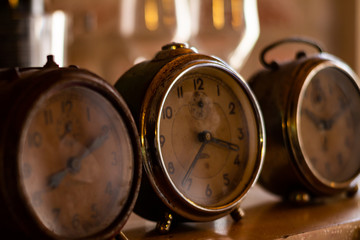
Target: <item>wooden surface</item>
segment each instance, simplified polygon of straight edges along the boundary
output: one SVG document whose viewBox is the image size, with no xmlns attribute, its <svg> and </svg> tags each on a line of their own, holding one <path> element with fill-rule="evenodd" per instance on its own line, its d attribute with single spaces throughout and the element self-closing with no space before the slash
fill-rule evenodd
<svg viewBox="0 0 360 240">
<path fill-rule="evenodd" d="M 195 239 L 204 240 L 228 240 L 235 239 L 248 240 L 283 239 L 292 240 L 309 239 L 320 240 L 324 239 L 345 240 L 360 239 L 360 194 L 358 193 L 354 198 L 346 199 L 339 199 L 323 204 L 314 204 L 300 207 L 296 207 L 282 202 L 276 197 L 267 193 L 257 185 L 246 197 L 242 205 L 246 215 L 242 220 L 236 223 L 228 216 L 212 222 L 200 223 L 185 223 L 178 226 L 168 234 L 164 235 L 157 234 L 154 230 L 156 223 L 144 220 L 133 213 L 123 229 L 123 231 L 129 240 L 145 239 L 146 240 L 165 239 L 178 240 L 182 239 L 191 240 Z"/>
</svg>

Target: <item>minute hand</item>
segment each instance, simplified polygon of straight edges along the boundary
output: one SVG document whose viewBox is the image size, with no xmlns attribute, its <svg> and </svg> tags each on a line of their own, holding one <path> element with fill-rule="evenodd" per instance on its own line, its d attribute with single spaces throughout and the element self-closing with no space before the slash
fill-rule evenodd
<svg viewBox="0 0 360 240">
<path fill-rule="evenodd" d="M 59 186 L 64 177 L 69 173 L 75 173 L 79 171 L 80 171 L 81 165 L 82 160 L 85 158 L 104 143 L 108 137 L 108 131 L 106 131 L 100 136 L 99 136 L 92 140 L 90 144 L 79 155 L 75 157 L 71 157 L 67 160 L 67 164 L 66 167 L 50 176 L 49 175 L 48 186 L 53 189 Z"/>
<path fill-rule="evenodd" d="M 191 174 L 198 160 L 199 160 L 203 150 L 205 146 L 208 142 L 206 141 L 204 141 L 201 146 L 196 155 L 185 175 L 182 181 L 182 186 L 186 186 L 185 185 L 187 181 L 187 180 Z"/>
<path fill-rule="evenodd" d="M 331 117 L 331 118 L 326 121 L 324 122 L 326 122 L 327 130 L 331 129 L 334 124 L 337 120 L 343 113 L 347 108 L 345 107 L 341 108 Z"/>
</svg>

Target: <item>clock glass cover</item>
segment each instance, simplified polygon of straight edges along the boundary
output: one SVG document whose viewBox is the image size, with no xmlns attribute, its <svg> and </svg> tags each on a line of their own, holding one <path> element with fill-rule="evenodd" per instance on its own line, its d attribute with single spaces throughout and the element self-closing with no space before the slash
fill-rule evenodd
<svg viewBox="0 0 360 240">
<path fill-rule="evenodd" d="M 360 90 L 349 75 L 337 68 L 331 67 L 325 67 L 316 72 L 313 76 L 309 76 L 304 85 L 301 91 L 298 108 L 298 127 L 299 143 L 306 161 L 314 175 L 325 183 L 329 185 L 333 183 L 344 183 L 353 179 L 360 171 L 360 148 L 357 146 L 360 141 Z"/>
<path fill-rule="evenodd" d="M 122 118 L 112 104 L 102 95 L 88 88 L 80 86 L 68 86 L 56 91 L 50 91 L 37 102 L 26 123 L 21 150 L 19 154 L 19 164 L 20 184 L 24 191 L 24 197 L 27 201 L 32 212 L 43 226 L 49 231 L 63 238 L 78 238 L 87 237 L 104 230 L 110 226 L 120 214 L 128 197 L 131 188 L 133 175 L 133 151 L 128 131 Z"/>
<path fill-rule="evenodd" d="M 164 171 L 167 173 L 167 178 L 173 187 L 184 200 L 199 207 L 212 209 L 226 207 L 234 203 L 251 187 L 257 171 L 260 145 L 259 141 L 260 135 L 256 115 L 253 104 L 249 99 L 249 92 L 245 91 L 233 75 L 219 66 L 205 65 L 201 64 L 188 69 L 181 74 L 169 89 L 163 99 L 158 121 L 157 143 L 159 147 Z"/>
</svg>

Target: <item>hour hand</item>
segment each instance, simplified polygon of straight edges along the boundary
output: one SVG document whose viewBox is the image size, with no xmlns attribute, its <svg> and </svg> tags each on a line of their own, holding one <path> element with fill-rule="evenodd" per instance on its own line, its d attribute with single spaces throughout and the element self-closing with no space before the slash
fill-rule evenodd
<svg viewBox="0 0 360 240">
<path fill-rule="evenodd" d="M 327 119 L 326 124 L 328 127 L 329 130 L 332 126 L 343 113 L 347 108 L 347 105 L 346 105 L 343 107 L 339 108 L 335 114 L 328 120 Z"/>
<path fill-rule="evenodd" d="M 230 142 L 213 137 L 211 133 L 208 131 L 204 131 L 199 134 L 199 140 L 201 141 L 205 141 L 214 143 L 222 147 L 226 148 L 230 150 L 237 151 L 239 150 L 239 146 Z"/>
<path fill-rule="evenodd" d="M 319 129 L 323 128 L 323 120 L 318 117 L 311 111 L 307 109 L 303 109 L 303 113 L 314 123 L 315 127 Z"/>
<path fill-rule="evenodd" d="M 52 189 L 57 188 L 68 173 L 73 174 L 79 172 L 81 168 L 81 164 L 84 158 L 85 158 L 94 151 L 103 145 L 106 140 L 107 140 L 109 131 L 107 127 L 103 127 L 102 134 L 93 139 L 87 147 L 77 156 L 68 158 L 67 162 L 66 167 L 55 173 L 49 176 L 48 182 L 48 186 Z"/>
<path fill-rule="evenodd" d="M 215 138 L 212 138 L 211 142 L 212 142 L 218 145 L 226 148 L 230 150 L 237 151 L 239 150 L 239 146 L 235 144 L 219 139 Z"/>
</svg>

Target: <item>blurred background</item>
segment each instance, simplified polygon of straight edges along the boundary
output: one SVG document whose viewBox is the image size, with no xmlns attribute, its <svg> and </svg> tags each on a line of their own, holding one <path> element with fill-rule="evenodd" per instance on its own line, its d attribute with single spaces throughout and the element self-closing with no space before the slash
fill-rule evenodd
<svg viewBox="0 0 360 240">
<path fill-rule="evenodd" d="M 0 4 L 0 33 L 2 42 L 0 46 L 0 67 L 26 66 L 44 66 L 47 54 L 53 54 L 57 63 L 61 66 L 76 65 L 96 73 L 112 84 L 128 69 L 136 63 L 144 60 L 151 59 L 162 46 L 170 42 L 187 42 L 201 53 L 215 55 L 226 61 L 246 79 L 262 67 L 259 62 L 260 51 L 269 44 L 280 39 L 290 37 L 306 37 L 318 42 L 326 51 L 341 58 L 358 73 L 360 72 L 359 40 L 360 36 L 359 26 L 360 2 L 355 0 L 237 0 L 69 0 L 3 0 Z M 294 58 L 288 49 L 278 49 L 267 57 L 282 61 Z"/>
</svg>

